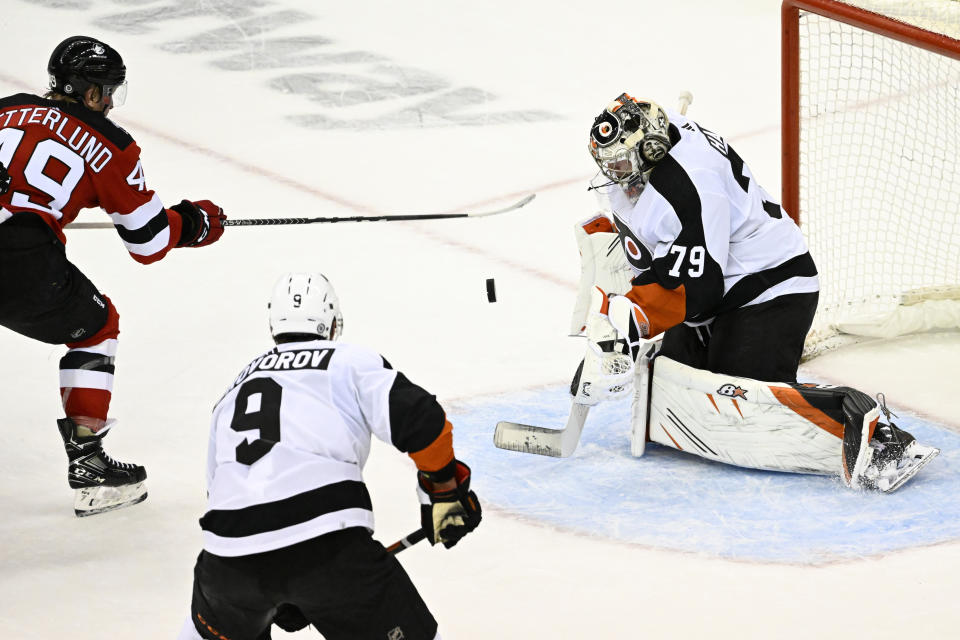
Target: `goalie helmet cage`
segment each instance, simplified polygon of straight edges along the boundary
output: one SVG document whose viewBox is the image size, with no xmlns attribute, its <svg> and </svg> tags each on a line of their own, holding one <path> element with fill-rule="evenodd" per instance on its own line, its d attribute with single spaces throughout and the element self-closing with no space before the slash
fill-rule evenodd
<svg viewBox="0 0 960 640">
<path fill-rule="evenodd" d="M 782 4 L 782 178 L 784 207 L 801 225 L 821 276 L 820 306 L 804 352 L 808 357 L 853 339 L 842 334 L 889 337 L 919 330 L 960 327 L 960 16 L 960 0 L 785 0 Z"/>
</svg>

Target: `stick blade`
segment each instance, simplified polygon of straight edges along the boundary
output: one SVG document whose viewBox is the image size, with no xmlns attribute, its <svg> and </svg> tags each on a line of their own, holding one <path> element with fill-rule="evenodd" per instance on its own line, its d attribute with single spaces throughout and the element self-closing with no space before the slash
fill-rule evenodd
<svg viewBox="0 0 960 640">
<path fill-rule="evenodd" d="M 522 208 L 530 202 L 535 199 L 536 195 L 535 193 L 531 193 L 519 201 L 513 206 L 516 208 Z"/>
<path fill-rule="evenodd" d="M 494 437 L 495 446 L 502 449 L 525 453 L 556 457 L 565 457 L 562 448 L 562 430 L 549 429 L 505 421 L 500 421 L 496 427 Z"/>
<path fill-rule="evenodd" d="M 536 196 L 535 192 L 526 196 L 519 201 L 506 207 L 495 210 L 484 212 L 467 213 L 465 217 L 482 217 L 495 215 L 517 210 L 529 204 Z"/>
<path fill-rule="evenodd" d="M 496 447 L 507 450 L 553 457 L 569 457 L 576 450 L 589 408 L 588 406 L 573 403 L 566 425 L 563 429 L 559 430 L 504 421 L 499 422 L 495 430 L 494 441 Z"/>
</svg>

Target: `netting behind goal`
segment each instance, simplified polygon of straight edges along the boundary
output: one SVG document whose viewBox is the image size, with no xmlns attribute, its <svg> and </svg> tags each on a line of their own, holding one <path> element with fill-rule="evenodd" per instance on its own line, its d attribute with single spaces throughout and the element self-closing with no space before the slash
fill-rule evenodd
<svg viewBox="0 0 960 640">
<path fill-rule="evenodd" d="M 836 344 L 841 333 L 887 336 L 943 326 L 960 326 L 960 4 L 957 0 L 857 0 L 851 4 L 820 0 L 790 2 L 784 2 L 784 203 L 788 211 L 798 216 L 821 275 L 820 307 L 808 343 L 808 355 Z"/>
</svg>

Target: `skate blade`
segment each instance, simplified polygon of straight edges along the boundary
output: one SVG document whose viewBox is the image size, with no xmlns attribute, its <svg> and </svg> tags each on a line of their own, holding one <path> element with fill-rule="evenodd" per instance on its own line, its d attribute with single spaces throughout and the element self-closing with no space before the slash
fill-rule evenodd
<svg viewBox="0 0 960 640">
<path fill-rule="evenodd" d="M 75 499 L 75 516 L 84 517 L 118 509 L 137 504 L 147 499 L 147 490 L 143 481 L 135 484 L 116 487 L 101 486 L 77 489 Z"/>
<path fill-rule="evenodd" d="M 889 486 L 887 486 L 886 479 L 880 479 L 877 484 L 877 488 L 882 492 L 886 493 L 890 493 L 896 490 L 912 478 L 927 464 L 937 456 L 940 452 L 939 448 L 929 447 L 923 447 L 930 450 L 923 453 L 920 457 L 914 458 L 912 465 L 904 469 L 899 470 L 901 473 L 889 481 Z"/>
</svg>

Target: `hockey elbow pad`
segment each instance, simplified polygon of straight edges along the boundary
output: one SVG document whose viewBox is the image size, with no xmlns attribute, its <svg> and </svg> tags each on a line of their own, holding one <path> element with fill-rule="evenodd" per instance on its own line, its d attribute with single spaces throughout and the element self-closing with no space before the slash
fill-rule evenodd
<svg viewBox="0 0 960 640">
<path fill-rule="evenodd" d="M 467 465 L 456 460 L 455 478 L 457 486 L 450 489 L 437 489 L 426 473 L 418 471 L 418 483 L 417 492 L 421 507 L 421 526 L 431 544 L 441 543 L 447 548 L 453 547 L 465 536 L 478 526 L 482 517 L 481 505 L 475 493 L 470 490 L 471 471 Z"/>
</svg>

